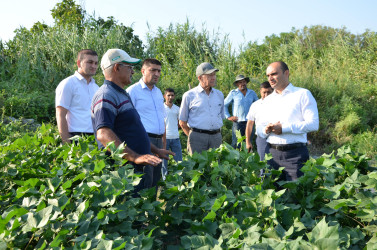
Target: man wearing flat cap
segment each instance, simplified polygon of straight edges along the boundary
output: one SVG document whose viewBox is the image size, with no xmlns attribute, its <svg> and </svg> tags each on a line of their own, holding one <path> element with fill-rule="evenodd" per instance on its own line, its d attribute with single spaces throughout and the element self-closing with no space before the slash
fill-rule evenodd
<svg viewBox="0 0 377 250">
<path fill-rule="evenodd" d="M 227 97 L 226 97 L 224 101 L 225 109 L 225 115 L 227 119 L 233 122 L 232 133 L 232 145 L 235 149 L 237 147 L 237 143 L 236 130 L 240 131 L 241 136 L 245 136 L 245 132 L 247 121 L 246 117 L 248 113 L 250 107 L 252 103 L 258 100 L 257 94 L 252 90 L 247 88 L 247 84 L 250 80 L 249 77 L 245 77 L 244 75 L 237 75 L 233 85 L 238 88 L 231 90 Z M 232 105 L 232 115 L 230 115 L 229 110 L 229 105 Z"/>
<path fill-rule="evenodd" d="M 122 143 L 126 144 L 124 151 L 124 158 L 128 160 L 134 167 L 135 173 L 144 173 L 141 181 L 135 188 L 135 193 L 142 189 L 151 187 L 151 182 L 152 178 L 149 172 L 144 168 L 147 166 L 157 166 L 163 161 L 159 158 L 169 159 L 167 155 L 173 152 L 158 148 L 151 143 L 137 111 L 128 93 L 124 90 L 125 86 L 131 84 L 132 75 L 134 74 L 133 66 L 141 61 L 140 59 L 132 58 L 124 51 L 120 49 L 110 49 L 102 56 L 101 65 L 105 79 L 104 83 L 95 94 L 92 100 L 91 111 L 92 122 L 95 135 L 99 148 L 104 148 L 108 143 L 113 142 L 117 147 Z"/>
<path fill-rule="evenodd" d="M 216 73 L 218 69 L 214 68 L 209 62 L 204 62 L 197 67 L 196 74 L 200 84 L 196 87 L 184 93 L 180 109 L 179 118 L 179 123 L 184 132 L 188 137 L 187 147 L 188 153 L 192 155 L 195 152 L 200 153 L 211 148 L 218 148 L 222 142 L 221 128 L 223 124 L 223 119 L 225 119 L 224 110 L 224 97 L 221 91 L 213 88 L 216 84 Z"/>
</svg>

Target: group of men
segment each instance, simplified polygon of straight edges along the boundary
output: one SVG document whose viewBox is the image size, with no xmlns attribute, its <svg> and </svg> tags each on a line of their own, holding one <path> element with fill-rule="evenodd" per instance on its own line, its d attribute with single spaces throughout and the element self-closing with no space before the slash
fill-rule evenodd
<svg viewBox="0 0 377 250">
<path fill-rule="evenodd" d="M 99 148 L 104 148 L 111 142 L 118 146 L 124 143 L 124 156 L 134 167 L 134 172 L 143 174 L 141 182 L 134 188 L 136 192 L 144 188 L 157 187 L 157 183 L 167 172 L 167 161 L 171 154 L 177 162 L 183 159 L 177 124 L 188 137 L 187 148 L 189 154 L 219 147 L 222 142 L 221 128 L 225 118 L 233 122 L 232 146 L 237 147 L 236 130 L 240 131 L 242 136 L 246 136 L 246 145 L 249 151 L 253 151 L 252 140 L 255 125 L 257 151 L 262 160 L 266 153 L 270 152 L 273 158 L 268 162 L 275 168 L 284 167 L 284 180 L 294 180 L 301 176 L 300 168 L 309 157 L 306 145 L 307 141 L 306 134 L 318 129 L 318 113 L 316 101 L 308 90 L 293 86 L 289 81 L 289 70 L 287 65 L 281 61 L 270 64 L 266 70 L 268 81 L 261 84 L 260 89 L 261 98 L 259 101 L 255 92 L 246 86 L 250 79 L 242 75 L 238 75 L 234 84 L 237 88 L 231 91 L 225 99 L 223 93 L 215 88 L 217 69 L 207 62 L 200 64 L 195 71 L 199 85 L 183 94 L 180 108 L 174 104 L 175 90 L 168 87 L 163 95 L 157 86 L 161 73 L 161 63 L 155 59 L 144 59 L 141 69 L 142 77 L 137 83 L 131 85 L 135 65 L 141 63 L 140 59 L 133 58 L 121 49 L 110 49 L 103 55 L 100 65 L 105 78 L 104 84 L 99 88 L 93 78 L 98 67 L 98 55 L 94 50 L 85 49 L 78 52 L 77 65 L 78 69 L 75 74 L 63 80 L 56 89 L 56 116 L 59 132 L 64 143 L 70 143 L 70 138 L 75 135 L 87 135 L 94 134 Z M 232 104 L 232 116 L 228 110 Z"/>
</svg>

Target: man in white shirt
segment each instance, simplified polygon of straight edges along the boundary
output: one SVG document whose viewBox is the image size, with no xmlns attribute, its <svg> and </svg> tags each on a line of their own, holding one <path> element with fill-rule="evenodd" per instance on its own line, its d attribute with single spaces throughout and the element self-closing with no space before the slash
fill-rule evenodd
<svg viewBox="0 0 377 250">
<path fill-rule="evenodd" d="M 218 148 L 222 142 L 221 128 L 223 124 L 223 119 L 225 119 L 224 106 L 224 96 L 222 92 L 214 88 L 216 84 L 216 72 L 220 70 L 214 68 L 209 62 L 204 62 L 197 67 L 196 74 L 200 84 L 196 87 L 184 93 L 180 109 L 179 123 L 184 133 L 188 136 L 187 147 L 189 154 L 196 152 L 200 153 L 211 148 Z"/>
<path fill-rule="evenodd" d="M 71 76 L 61 81 L 56 89 L 55 103 L 56 111 L 56 117 L 58 129 L 63 143 L 70 143 L 69 137 L 70 138 L 75 135 L 89 135 L 93 134 L 93 129 L 91 119 L 91 112 L 90 110 L 92 98 L 94 94 L 99 88 L 92 77 L 95 75 L 98 67 L 98 56 L 95 51 L 88 49 L 79 51 L 77 61 L 78 70 Z"/>
<path fill-rule="evenodd" d="M 263 100 L 274 91 L 267 80 L 260 85 L 260 91 L 261 99 L 258 100 L 251 105 L 248 113 L 246 117 L 247 118 L 246 133 L 246 147 L 250 153 L 253 149 L 252 142 L 253 135 L 252 134 L 254 123 L 257 127 L 258 122 L 260 122 L 258 117 L 262 114 L 263 110 Z M 266 153 L 269 153 L 269 150 L 266 138 L 262 138 L 257 136 L 256 141 L 257 151 L 260 157 L 260 160 L 263 161 Z"/>
<path fill-rule="evenodd" d="M 263 113 L 261 116 L 261 121 L 257 126 L 257 135 L 263 138 L 267 138 L 273 159 L 268 162 L 274 168 L 284 167 L 283 174 L 280 179 L 290 181 L 295 180 L 304 174 L 299 170 L 309 158 L 309 153 L 306 146 L 307 140 L 307 133 L 318 130 L 319 122 L 317 103 L 309 90 L 293 86 L 289 81 L 289 70 L 287 65 L 281 61 L 270 63 L 266 71 L 269 83 L 274 90 L 272 94 L 265 98 L 264 102 Z"/>
<path fill-rule="evenodd" d="M 166 115 L 165 119 L 166 133 L 166 144 L 165 149 L 169 149 L 175 153 L 174 160 L 177 162 L 182 160 L 182 150 L 179 135 L 178 125 L 179 115 L 179 107 L 173 103 L 175 98 L 175 91 L 171 88 L 167 88 L 164 95 L 165 101 L 164 106 Z M 162 172 L 163 178 L 166 176 L 167 172 L 168 163 L 165 159 Z"/>
<path fill-rule="evenodd" d="M 131 98 L 132 102 L 140 116 L 143 125 L 147 133 L 152 144 L 161 149 L 163 146 L 165 139 L 165 116 L 164 99 L 160 90 L 156 85 L 159 80 L 161 73 L 161 62 L 156 59 L 147 58 L 143 62 L 141 71 L 142 73 L 142 78 L 136 83 L 126 89 Z M 161 177 L 161 173 L 162 163 L 154 167 L 152 166 L 146 166 L 145 170 L 152 179 L 146 180 L 147 186 L 149 183 L 149 187 L 157 187 L 157 184 Z"/>
</svg>

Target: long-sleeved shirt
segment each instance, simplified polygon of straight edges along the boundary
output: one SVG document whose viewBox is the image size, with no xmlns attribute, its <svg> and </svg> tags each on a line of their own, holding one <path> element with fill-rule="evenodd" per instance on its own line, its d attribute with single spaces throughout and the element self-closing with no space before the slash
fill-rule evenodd
<svg viewBox="0 0 377 250">
<path fill-rule="evenodd" d="M 274 144 L 282 144 L 303 143 L 307 143 L 307 133 L 309 132 L 318 130 L 319 126 L 319 120 L 317 104 L 314 98 L 309 90 L 303 88 L 295 87 L 291 83 L 279 94 L 275 91 L 264 99 L 263 107 L 263 111 L 260 115 L 260 122 L 257 123 L 257 135 L 263 138 L 267 138 L 267 142 Z M 265 127 L 270 123 L 275 123 L 279 121 L 282 125 L 282 135 L 277 135 L 273 133 L 267 134 L 265 132 Z"/>
<path fill-rule="evenodd" d="M 258 100 L 257 94 L 252 90 L 248 89 L 247 90 L 246 95 L 242 95 L 244 94 L 239 89 L 235 89 L 231 91 L 230 92 L 224 101 L 225 111 L 225 117 L 228 118 L 231 116 L 228 109 L 229 105 L 232 104 L 232 115 L 238 117 L 238 122 L 244 121 L 248 121 L 246 117 L 250 107 L 252 103 Z"/>
</svg>

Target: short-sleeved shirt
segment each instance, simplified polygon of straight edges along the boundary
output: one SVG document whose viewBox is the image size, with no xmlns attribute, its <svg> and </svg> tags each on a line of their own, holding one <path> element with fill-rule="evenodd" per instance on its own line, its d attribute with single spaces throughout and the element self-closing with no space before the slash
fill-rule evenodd
<svg viewBox="0 0 377 250">
<path fill-rule="evenodd" d="M 187 122 L 190 128 L 194 128 L 206 130 L 213 130 L 220 129 L 223 124 L 223 119 L 225 119 L 224 108 L 224 97 L 222 92 L 216 89 L 212 88 L 209 95 L 207 95 L 204 89 L 200 85 L 184 93 L 181 104 L 180 111 L 179 120 Z"/>
<path fill-rule="evenodd" d="M 237 88 L 237 89 L 232 90 L 225 99 L 224 101 L 225 111 L 225 117 L 228 118 L 231 116 L 228 110 L 228 106 L 232 103 L 232 116 L 236 116 L 238 118 L 238 122 L 240 122 L 247 121 L 246 116 L 252 103 L 258 100 L 257 94 L 252 90 L 251 89 L 247 89 L 246 95 L 242 95 L 244 94 Z"/>
<path fill-rule="evenodd" d="M 92 106 L 92 120 L 94 132 L 103 127 L 110 128 L 117 136 L 122 141 L 132 150 L 139 154 L 150 154 L 151 151 L 149 138 L 143 126 L 138 113 L 134 107 L 130 98 L 126 91 L 114 83 L 110 81 L 105 80 L 104 84 L 99 89 L 93 97 Z M 99 148 L 105 147 L 97 140 Z"/>
<path fill-rule="evenodd" d="M 164 104 L 165 111 L 166 115 L 165 119 L 166 133 L 166 139 L 175 139 L 179 138 L 178 124 L 179 112 L 179 108 L 177 105 L 173 104 L 171 108 L 168 105 Z"/>
<path fill-rule="evenodd" d="M 263 104 L 263 99 L 258 99 L 260 100 L 255 101 L 250 107 L 249 111 L 246 117 L 248 119 L 246 120 L 254 121 L 255 123 L 255 125 L 256 127 L 259 121 L 261 119 L 257 117 L 262 114 L 261 112 Z M 256 132 L 255 130 L 255 134 L 257 134 Z"/>
<path fill-rule="evenodd" d="M 68 110 L 66 117 L 68 126 L 68 132 L 76 132 L 93 133 L 93 129 L 91 121 L 91 114 L 90 110 L 92 98 L 95 93 L 99 88 L 92 77 L 91 81 L 88 84 L 86 79 L 80 74 L 76 71 L 74 75 L 70 76 L 59 83 L 58 87 L 56 88 L 55 103 L 55 107 L 60 106 Z"/>
<path fill-rule="evenodd" d="M 165 126 L 164 119 L 165 117 L 164 100 L 163 96 L 159 88 L 154 85 L 151 91 L 141 78 L 140 81 L 132 85 L 126 89 L 127 92 L 130 96 L 134 105 L 140 116 L 143 124 L 147 132 L 150 133 L 161 135 L 165 133 Z"/>
</svg>

